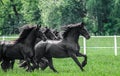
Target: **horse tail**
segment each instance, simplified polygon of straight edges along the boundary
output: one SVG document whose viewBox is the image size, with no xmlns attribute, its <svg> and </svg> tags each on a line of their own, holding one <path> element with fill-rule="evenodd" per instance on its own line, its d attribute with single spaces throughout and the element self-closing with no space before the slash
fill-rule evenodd
<svg viewBox="0 0 120 76">
<path fill-rule="evenodd" d="M 0 42 L 0 63 L 2 61 L 3 51 L 3 49 L 4 43 Z"/>
</svg>

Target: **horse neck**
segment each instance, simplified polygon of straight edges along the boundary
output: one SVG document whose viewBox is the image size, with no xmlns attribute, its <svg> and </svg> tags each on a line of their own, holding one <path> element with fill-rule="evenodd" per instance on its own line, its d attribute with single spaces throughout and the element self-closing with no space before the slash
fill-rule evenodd
<svg viewBox="0 0 120 76">
<path fill-rule="evenodd" d="M 71 32 L 70 31 L 65 39 L 66 40 L 73 43 L 78 43 L 79 37 L 80 34 L 76 31 L 72 32 L 72 29 Z"/>
<path fill-rule="evenodd" d="M 46 37 L 51 40 L 57 39 L 57 38 L 54 34 L 50 33 L 52 34 L 48 33 L 47 32 Z"/>
<path fill-rule="evenodd" d="M 31 31 L 31 32 L 27 37 L 25 40 L 25 43 L 30 46 L 34 45 L 35 43 L 36 38 L 34 34 L 35 32 L 36 31 Z"/>
</svg>

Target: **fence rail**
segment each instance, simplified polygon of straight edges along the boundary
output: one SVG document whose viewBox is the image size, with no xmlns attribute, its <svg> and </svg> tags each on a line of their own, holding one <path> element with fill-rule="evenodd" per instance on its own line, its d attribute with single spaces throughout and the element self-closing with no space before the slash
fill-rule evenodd
<svg viewBox="0 0 120 76">
<path fill-rule="evenodd" d="M 80 48 L 83 48 L 84 52 L 85 55 L 87 52 L 88 47 L 89 48 L 93 48 L 100 49 L 100 48 L 104 49 L 109 48 L 113 48 L 114 49 L 113 52 L 114 50 L 114 55 L 117 56 L 118 55 L 118 51 L 117 51 L 119 47 L 120 49 L 120 46 L 117 46 L 117 38 L 120 38 L 120 36 L 119 36 L 113 35 L 115 36 L 91 36 L 91 38 L 113 38 L 113 42 L 115 43 L 111 43 L 115 45 L 113 46 L 109 46 L 111 47 L 107 46 L 108 47 L 104 46 L 100 47 L 102 46 L 94 46 L 96 47 L 92 46 L 87 46 L 87 42 L 88 43 L 86 39 L 83 37 L 83 47 Z M 15 39 L 19 37 L 17 36 L 1 36 L 0 39 L 4 41 L 4 40 L 9 39 Z M 94 40 L 93 42 L 95 42 Z"/>
<path fill-rule="evenodd" d="M 96 47 L 87 47 L 86 45 L 87 43 L 85 38 L 83 36 L 83 45 L 85 46 L 81 47 L 84 49 L 84 54 L 86 54 L 86 49 L 89 48 L 103 48 L 101 49 L 108 48 L 114 48 L 114 55 L 117 56 L 118 55 L 117 52 L 118 54 L 117 50 L 119 47 L 120 49 L 120 47 L 117 46 L 117 38 L 120 38 L 120 36 L 113 35 L 115 36 L 90 36 L 93 38 L 113 38 L 114 42 L 114 46 L 112 47 L 98 47 L 100 46 Z"/>
</svg>

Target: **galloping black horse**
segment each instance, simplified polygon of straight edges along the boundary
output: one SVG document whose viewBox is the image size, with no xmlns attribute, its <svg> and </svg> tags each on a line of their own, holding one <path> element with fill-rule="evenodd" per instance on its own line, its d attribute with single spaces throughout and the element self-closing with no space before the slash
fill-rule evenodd
<svg viewBox="0 0 120 76">
<path fill-rule="evenodd" d="M 56 72 L 58 71 L 54 68 L 53 64 L 52 57 L 57 58 L 62 58 L 71 57 L 76 63 L 80 68 L 83 72 L 84 69 L 83 68 L 87 63 L 87 56 L 82 54 L 79 52 L 80 48 L 79 43 L 78 45 L 79 35 L 80 35 L 84 36 L 87 40 L 88 38 L 89 40 L 90 36 L 86 29 L 84 25 L 84 23 L 76 23 L 78 24 L 73 24 L 63 27 L 65 31 L 62 36 L 63 36 L 63 39 L 59 40 L 48 40 L 45 42 L 40 42 L 35 45 L 35 56 L 36 62 L 40 63 L 39 62 L 42 60 L 40 59 L 44 57 L 48 60 L 48 64 L 51 69 L 55 72 Z M 82 64 L 78 61 L 77 56 L 82 57 L 84 57 L 84 62 L 83 60 Z"/>
<path fill-rule="evenodd" d="M 40 30 L 44 33 L 48 40 L 57 40 L 58 39 L 51 29 L 47 27 L 42 27 Z M 43 60 L 40 62 L 40 67 L 43 71 L 47 66 L 47 62 L 48 63 L 45 57 L 41 59 Z M 29 24 L 27 24 L 23 26 L 19 29 L 20 32 L 24 30 L 24 29 L 31 28 L 31 25 Z M 21 62 L 20 67 L 24 67 L 24 69 L 27 65 L 27 62 L 23 61 L 25 60 L 20 60 L 20 64 Z M 36 42 L 35 44 L 42 40 L 43 39 L 38 38 L 37 37 Z"/>
<path fill-rule="evenodd" d="M 22 59 L 27 61 L 28 68 L 27 71 L 31 71 L 32 69 L 30 64 L 31 60 L 34 65 L 35 63 L 33 59 L 34 53 L 34 48 L 33 50 L 35 43 L 37 37 L 41 38 L 41 36 L 43 40 L 46 40 L 46 38 L 44 37 L 42 32 L 40 31 L 38 26 L 34 26 L 34 27 L 24 29 L 21 34 L 19 38 L 14 42 L 16 43 L 10 44 L 3 44 L 2 47 L 2 51 L 1 49 L 2 55 L 2 57 L 0 59 L 2 59 L 2 63 L 1 66 L 4 71 L 8 71 L 6 70 L 9 69 L 10 63 L 10 61 L 17 59 Z"/>
<path fill-rule="evenodd" d="M 3 45 L 6 45 L 11 44 L 11 45 L 16 41 L 0 41 L 0 63 L 2 61 L 3 55 Z M 10 61 L 10 63 L 9 68 L 13 69 L 13 67 L 15 60 L 14 60 Z"/>
</svg>

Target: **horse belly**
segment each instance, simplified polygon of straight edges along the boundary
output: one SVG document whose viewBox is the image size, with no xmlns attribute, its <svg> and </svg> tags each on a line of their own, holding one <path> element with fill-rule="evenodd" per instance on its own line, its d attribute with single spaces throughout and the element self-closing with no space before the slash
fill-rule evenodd
<svg viewBox="0 0 120 76">
<path fill-rule="evenodd" d="M 52 57 L 57 58 L 65 58 L 69 57 L 68 54 L 67 54 L 63 52 L 59 52 L 58 54 L 54 54 L 53 52 Z"/>
<path fill-rule="evenodd" d="M 52 57 L 57 58 L 64 58 L 69 57 L 68 53 L 66 52 L 67 51 L 61 48 L 56 46 L 53 46 L 49 48 L 49 52 Z"/>
<path fill-rule="evenodd" d="M 21 56 L 20 50 L 15 49 L 11 49 L 10 48 L 6 49 L 7 53 L 6 51 L 6 57 L 10 59 L 23 59 L 23 56 Z M 10 49 L 10 50 L 9 51 L 9 49 Z"/>
</svg>

